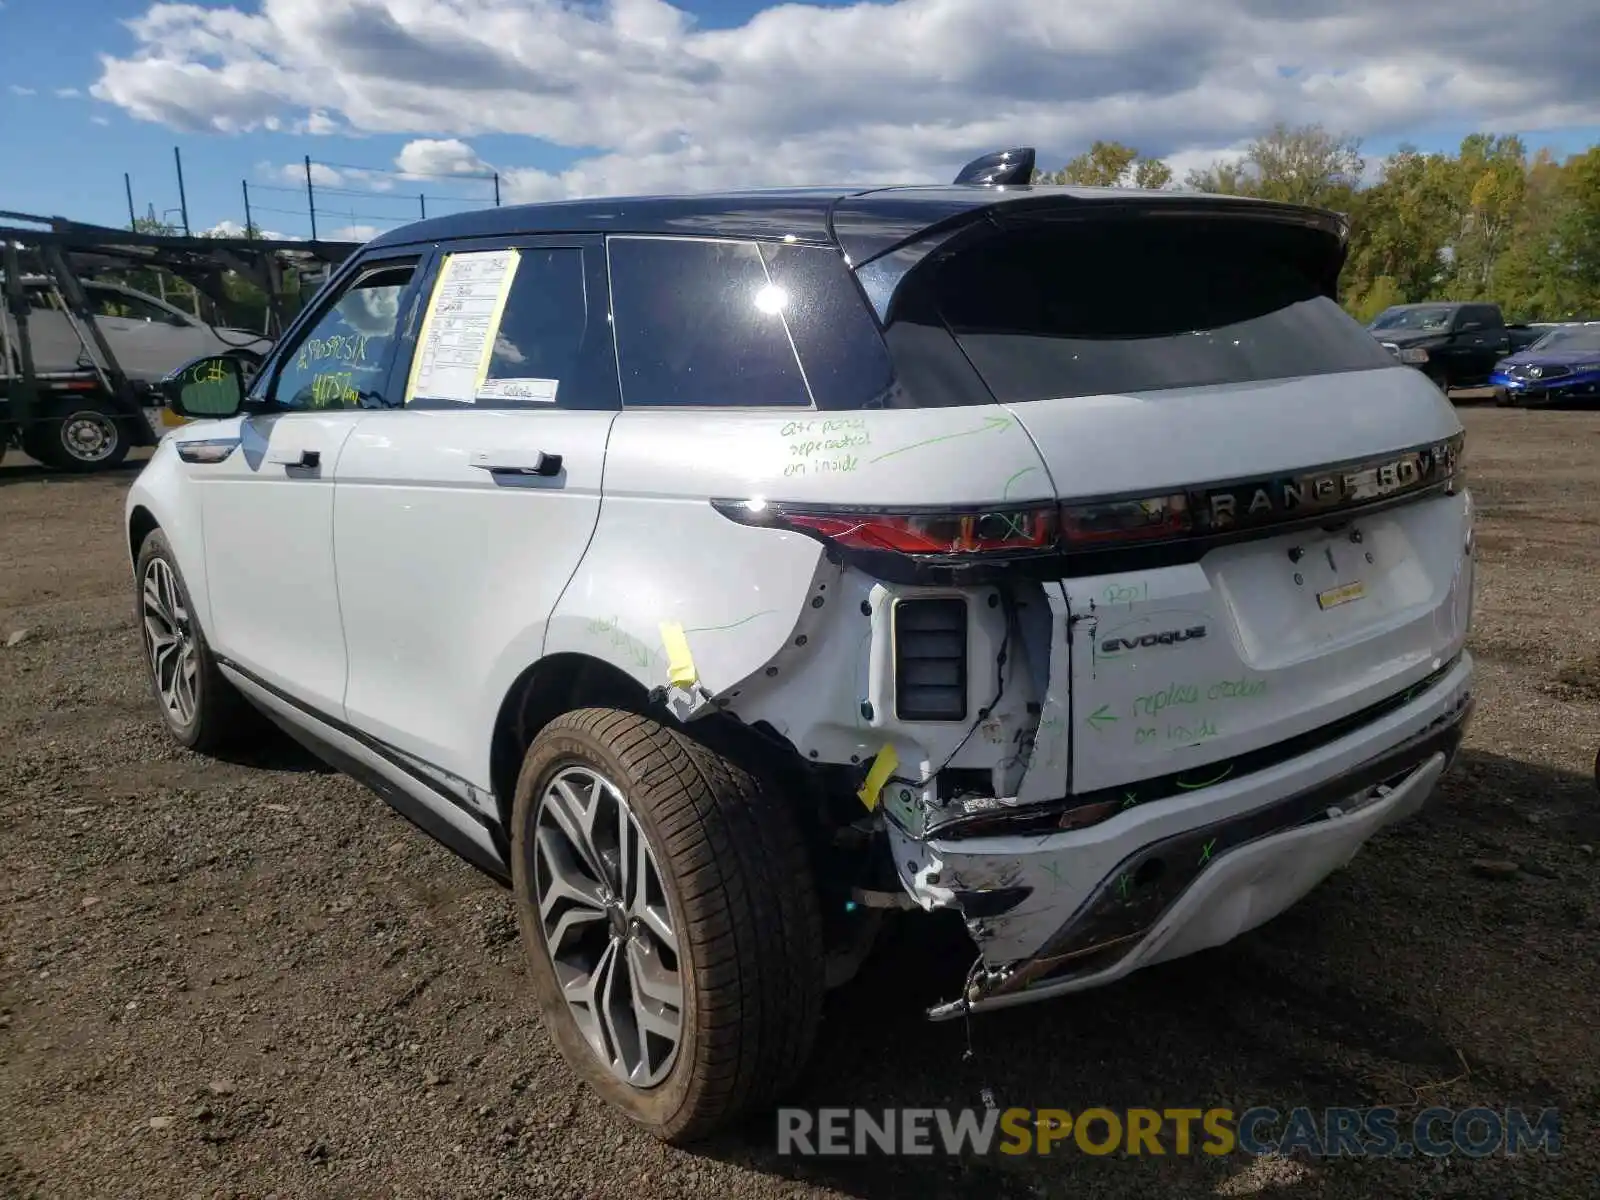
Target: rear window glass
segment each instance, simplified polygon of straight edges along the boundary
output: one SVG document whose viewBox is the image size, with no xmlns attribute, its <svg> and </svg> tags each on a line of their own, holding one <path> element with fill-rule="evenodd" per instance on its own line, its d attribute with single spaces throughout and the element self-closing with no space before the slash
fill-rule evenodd
<svg viewBox="0 0 1600 1200">
<path fill-rule="evenodd" d="M 1084 222 L 1019 231 L 986 239 L 932 266 L 931 298 L 966 356 L 998 399 L 1008 402 L 1258 381 L 1312 374 L 1389 367 L 1395 362 L 1376 339 L 1323 294 L 1319 276 L 1328 266 L 1326 241 L 1306 231 L 1256 222 L 1174 220 L 1167 222 Z"/>
<path fill-rule="evenodd" d="M 607 240 L 619 371 L 626 406 L 810 406 L 812 402 L 784 317 L 790 301 L 787 291 L 773 281 L 754 242 L 655 238 L 614 237 Z"/>
</svg>

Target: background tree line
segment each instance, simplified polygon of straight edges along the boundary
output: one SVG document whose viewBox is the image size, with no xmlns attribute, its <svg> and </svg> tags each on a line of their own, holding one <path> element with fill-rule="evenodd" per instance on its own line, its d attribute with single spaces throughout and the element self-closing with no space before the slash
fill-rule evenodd
<svg viewBox="0 0 1600 1200">
<path fill-rule="evenodd" d="M 1600 145 L 1559 162 L 1547 149 L 1530 154 L 1520 137 L 1473 134 L 1464 139 L 1457 153 L 1424 153 L 1406 147 L 1384 159 L 1370 176 L 1357 139 L 1334 134 L 1317 125 L 1295 128 L 1280 125 L 1254 140 L 1241 155 L 1188 173 L 1183 188 L 1317 205 L 1349 214 L 1352 226 L 1350 253 L 1340 282 L 1344 306 L 1364 322 L 1391 304 L 1435 300 L 1483 300 L 1499 303 L 1511 320 L 1600 318 Z M 1036 175 L 1037 182 L 1103 186 L 1166 187 L 1174 182 L 1168 166 L 1121 143 L 1098 141 L 1058 171 Z"/>
</svg>

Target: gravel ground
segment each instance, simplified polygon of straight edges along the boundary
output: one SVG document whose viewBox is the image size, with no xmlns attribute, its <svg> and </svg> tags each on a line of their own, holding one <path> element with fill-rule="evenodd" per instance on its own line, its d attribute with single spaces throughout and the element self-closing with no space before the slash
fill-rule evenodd
<svg viewBox="0 0 1600 1200">
<path fill-rule="evenodd" d="M 987 1087 L 1001 1106 L 1363 1106 L 1560 1106 L 1564 1154 L 1416 1161 L 1090 1157 L 1070 1149 L 1047 1160 L 797 1162 L 775 1156 L 770 1117 L 695 1153 L 667 1149 L 620 1126 L 567 1072 L 530 1008 L 508 895 L 414 830 L 369 793 L 274 741 L 247 763 L 206 762 L 170 745 L 149 702 L 131 619 L 132 589 L 118 522 L 129 473 L 65 480 L 10 458 L 0 470 L 0 644 L 0 733 L 0 1197 L 887 1196 L 1271 1195 L 1292 1197 L 1594 1195 L 1600 1162 L 1600 1042 L 1594 997 L 1600 994 L 1600 804 L 1591 777 L 1600 728 L 1600 415 L 1486 409 L 1465 410 L 1482 560 L 1475 636 L 1482 695 L 1465 754 L 1430 809 L 1380 839 L 1295 911 L 1217 951 L 1147 971 L 1109 990 L 977 1019 L 966 1029 L 923 1022 L 920 1006 L 954 994 L 969 959 L 957 932 L 930 922 L 899 927 L 857 983 L 832 998 L 820 1056 L 797 1104 L 978 1106 Z"/>
</svg>

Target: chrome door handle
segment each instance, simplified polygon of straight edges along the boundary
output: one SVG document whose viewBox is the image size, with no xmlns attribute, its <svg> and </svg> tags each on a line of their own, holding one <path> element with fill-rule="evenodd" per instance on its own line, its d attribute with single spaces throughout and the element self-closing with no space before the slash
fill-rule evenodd
<svg viewBox="0 0 1600 1200">
<path fill-rule="evenodd" d="M 468 463 L 475 468 L 486 470 L 495 475 L 527 475 L 545 477 L 555 477 L 561 473 L 563 461 L 562 456 L 536 451 L 529 454 L 512 451 L 474 452 Z"/>
</svg>

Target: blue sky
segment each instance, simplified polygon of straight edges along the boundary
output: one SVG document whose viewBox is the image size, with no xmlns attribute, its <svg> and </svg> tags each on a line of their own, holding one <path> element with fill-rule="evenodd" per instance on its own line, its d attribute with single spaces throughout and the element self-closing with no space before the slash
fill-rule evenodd
<svg viewBox="0 0 1600 1200">
<path fill-rule="evenodd" d="M 506 202 L 566 195 L 753 185 L 943 179 L 969 157 L 1004 145 L 1035 144 L 1049 168 L 1101 137 L 1121 139 L 1186 169 L 1227 153 L 1276 121 L 1315 122 L 1359 136 L 1370 159 L 1406 143 L 1450 149 L 1470 130 L 1491 129 L 1569 154 L 1600 140 L 1600 78 L 1593 70 L 1592 18 L 1569 0 L 1529 0 L 1517 17 L 1488 0 L 1415 3 L 1401 10 L 1370 0 L 1324 6 L 1280 0 L 1121 0 L 1111 7 L 1066 0 L 880 0 L 876 3 L 763 5 L 754 0 L 599 0 L 583 5 L 546 0 L 241 0 L 203 5 L 162 5 L 143 0 L 4 0 L 0 8 L 0 207 L 116 224 L 128 219 L 122 173 L 130 173 L 136 210 L 179 219 L 173 148 L 181 147 L 191 227 L 243 220 L 242 181 L 248 181 L 258 224 L 296 237 L 309 234 L 301 160 L 314 158 L 320 233 L 364 236 L 418 216 L 420 191 L 431 214 L 489 203 L 497 170 Z"/>
</svg>

